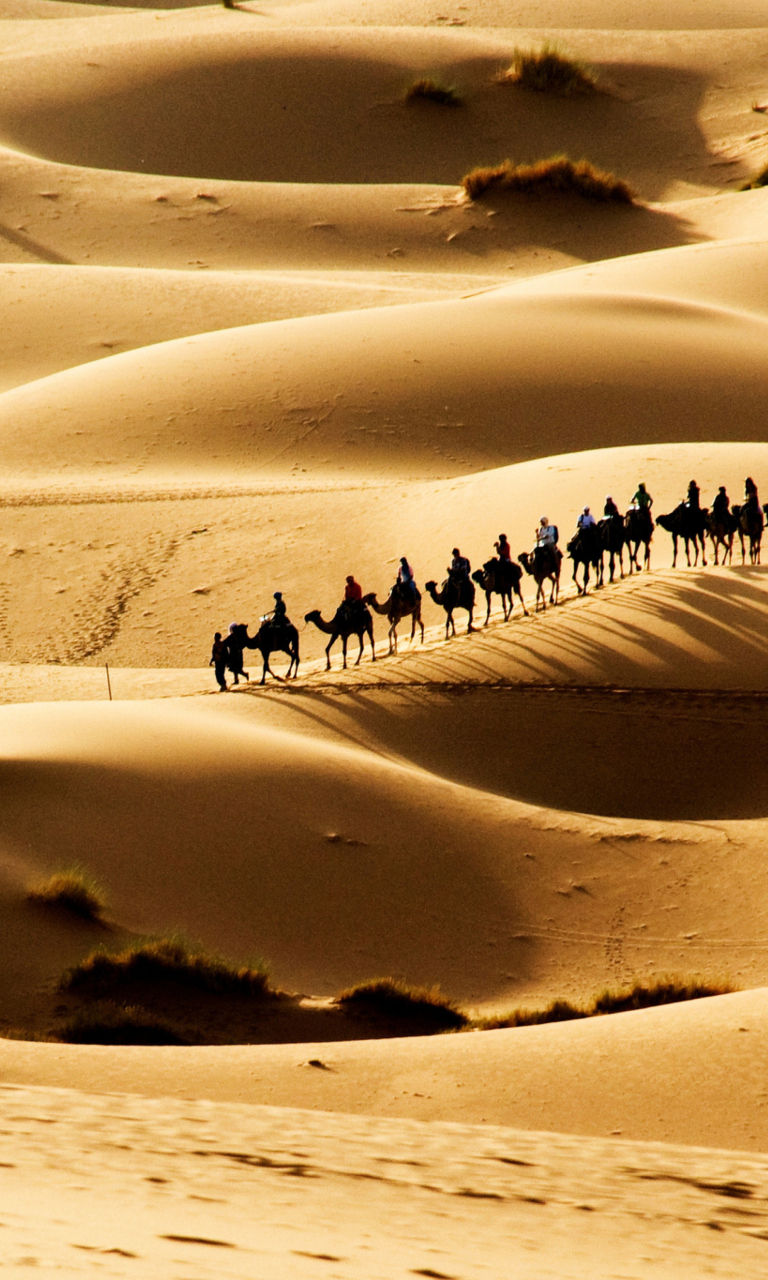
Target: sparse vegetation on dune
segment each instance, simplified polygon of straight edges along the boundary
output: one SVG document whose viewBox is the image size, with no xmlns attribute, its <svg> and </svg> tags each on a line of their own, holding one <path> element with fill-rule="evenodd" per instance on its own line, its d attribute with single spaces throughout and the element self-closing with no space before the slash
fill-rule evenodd
<svg viewBox="0 0 768 1280">
<path fill-rule="evenodd" d="M 183 939 L 171 938 L 145 943 L 115 954 L 102 950 L 94 952 L 82 962 L 67 971 L 61 979 L 60 990 L 83 992 L 94 996 L 107 996 L 127 986 L 139 983 L 172 984 L 208 993 L 234 995 L 251 998 L 276 994 L 269 987 L 267 970 L 261 966 L 237 966 L 220 956 L 192 948 Z"/>
<path fill-rule="evenodd" d="M 585 159 L 574 162 L 564 154 L 528 164 L 516 164 L 508 159 L 496 166 L 478 167 L 463 177 L 461 184 L 470 199 L 477 200 L 488 194 L 517 193 L 532 195 L 561 194 L 577 196 L 595 201 L 630 204 L 634 202 L 635 194 L 627 183 L 609 172 L 601 170 Z"/>
<path fill-rule="evenodd" d="M 420 1023 L 420 1029 L 439 1030 L 458 1029 L 468 1024 L 468 1017 L 435 989 L 415 987 L 390 978 L 380 978 L 360 984 L 341 993 L 337 998 L 338 1006 L 350 1012 L 357 1012 L 366 1017 L 379 1017 L 383 1019 L 412 1020 Z"/>
<path fill-rule="evenodd" d="M 741 188 L 743 190 L 756 189 L 768 186 L 768 165 L 766 165 L 752 180 Z"/>
<path fill-rule="evenodd" d="M 581 1007 L 560 999 L 541 1010 L 520 1009 L 496 1017 L 478 1020 L 472 1024 L 485 1030 L 536 1025 L 580 1019 L 653 1007 L 731 993 L 735 988 L 727 983 L 706 983 L 698 980 L 667 978 L 645 984 L 637 983 L 617 991 L 603 990 L 588 1005 Z"/>
<path fill-rule="evenodd" d="M 462 105 L 461 99 L 454 88 L 442 84 L 430 78 L 423 78 L 418 80 L 407 89 L 404 100 L 408 103 L 424 101 L 443 106 L 456 107 Z"/>
<path fill-rule="evenodd" d="M 106 906 L 106 897 L 102 886 L 80 866 L 75 866 L 56 873 L 30 886 L 27 892 L 28 901 L 48 906 L 61 908 L 88 921 L 101 922 Z"/>
<path fill-rule="evenodd" d="M 180 1045 L 190 1043 L 176 1028 L 139 1006 L 121 1006 L 111 1001 L 100 1001 L 79 1010 L 56 1028 L 54 1034 L 57 1039 L 65 1043 L 135 1045 Z"/>
<path fill-rule="evenodd" d="M 553 45 L 546 43 L 538 50 L 515 49 L 510 67 L 498 75 L 497 82 L 501 84 L 514 85 L 526 90 L 565 96 L 581 93 L 593 93 L 598 88 L 594 73 L 583 63 L 564 54 Z"/>
</svg>

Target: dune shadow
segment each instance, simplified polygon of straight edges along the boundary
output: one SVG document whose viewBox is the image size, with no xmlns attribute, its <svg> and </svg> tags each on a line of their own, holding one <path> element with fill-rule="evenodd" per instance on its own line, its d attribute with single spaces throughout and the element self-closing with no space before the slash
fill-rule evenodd
<svg viewBox="0 0 768 1280">
<path fill-rule="evenodd" d="M 27 235 L 4 224 L 0 224 L 0 239 L 4 240 L 40 261 L 54 265 L 75 265 L 72 260 L 61 255 L 54 250 L 44 245 Z"/>
</svg>

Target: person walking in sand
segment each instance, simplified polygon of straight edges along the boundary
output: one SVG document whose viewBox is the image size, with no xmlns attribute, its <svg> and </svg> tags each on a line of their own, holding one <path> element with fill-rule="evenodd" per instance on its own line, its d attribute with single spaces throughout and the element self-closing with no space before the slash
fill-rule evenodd
<svg viewBox="0 0 768 1280">
<path fill-rule="evenodd" d="M 221 692 L 227 691 L 226 675 L 227 663 L 229 652 L 227 641 L 223 640 L 221 633 L 217 631 L 214 636 L 213 644 L 209 666 L 214 665 L 216 679 Z"/>
</svg>

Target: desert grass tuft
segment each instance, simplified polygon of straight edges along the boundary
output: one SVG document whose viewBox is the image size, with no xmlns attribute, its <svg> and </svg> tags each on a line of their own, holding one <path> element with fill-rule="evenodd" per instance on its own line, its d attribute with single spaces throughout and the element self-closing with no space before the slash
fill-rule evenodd
<svg viewBox="0 0 768 1280">
<path fill-rule="evenodd" d="M 380 978 L 360 984 L 341 993 L 337 998 L 337 1003 L 346 1010 L 359 1013 L 365 1016 L 418 1022 L 422 1027 L 428 1027 L 433 1030 L 454 1030 L 466 1026 L 468 1017 L 435 989 L 420 988 L 389 978 Z"/>
<path fill-rule="evenodd" d="M 404 100 L 408 103 L 426 101 L 443 106 L 456 107 L 462 105 L 462 101 L 454 88 L 442 84 L 430 78 L 423 78 L 418 80 L 407 89 Z"/>
<path fill-rule="evenodd" d="M 31 902 L 53 907 L 60 907 L 86 920 L 100 922 L 106 908 L 106 897 L 102 887 L 88 872 L 78 865 L 58 872 L 30 886 L 27 892 L 27 898 Z"/>
<path fill-rule="evenodd" d="M 80 990 L 96 996 L 106 996 L 135 983 L 172 984 L 201 992 L 235 995 L 251 998 L 271 995 L 266 968 L 261 965 L 236 966 L 221 956 L 201 950 L 194 949 L 183 939 L 174 937 L 143 943 L 116 954 L 101 950 L 95 951 L 82 962 L 65 972 L 60 983 L 60 990 Z"/>
<path fill-rule="evenodd" d="M 585 159 L 575 162 L 563 154 L 529 164 L 516 164 L 507 160 L 496 166 L 476 168 L 463 177 L 461 184 L 469 198 L 475 201 L 490 193 L 519 193 L 533 195 L 560 194 L 573 195 L 594 201 L 633 204 L 634 193 L 627 183 L 609 172 L 601 170 Z"/>
<path fill-rule="evenodd" d="M 180 1045 L 190 1043 L 176 1028 L 139 1006 L 121 1006 L 111 1001 L 100 1001 L 78 1011 L 55 1029 L 55 1036 L 64 1043 L 134 1045 Z"/>
<path fill-rule="evenodd" d="M 564 54 L 551 44 L 546 43 L 538 50 L 527 50 L 515 49 L 510 67 L 498 75 L 497 82 L 501 84 L 514 85 L 526 90 L 563 96 L 596 92 L 597 83 L 594 73 L 583 63 Z"/>
<path fill-rule="evenodd" d="M 658 979 L 647 984 L 638 983 L 613 991 L 607 989 L 596 995 L 588 1005 L 580 1007 L 560 999 L 541 1010 L 518 1009 L 504 1015 L 474 1021 L 472 1026 L 487 1030 L 535 1025 L 579 1019 L 653 1007 L 731 993 L 736 988 L 725 982 L 703 982 L 696 979 L 682 979 L 670 977 Z"/>
</svg>

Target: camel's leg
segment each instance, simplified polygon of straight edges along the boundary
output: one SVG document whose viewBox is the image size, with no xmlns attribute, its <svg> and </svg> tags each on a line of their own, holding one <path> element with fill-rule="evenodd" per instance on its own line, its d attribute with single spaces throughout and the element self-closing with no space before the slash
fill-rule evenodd
<svg viewBox="0 0 768 1280">
<path fill-rule="evenodd" d="M 372 623 L 367 632 L 370 641 L 372 656 L 372 661 L 376 660 L 374 637 L 373 632 L 373 628 Z"/>
<path fill-rule="evenodd" d="M 363 655 L 364 643 L 364 639 L 365 631 L 358 632 L 359 646 L 359 653 L 355 665 L 359 665 Z"/>
<path fill-rule="evenodd" d="M 343 669 L 346 670 L 347 668 L 347 650 L 348 638 L 346 635 L 342 635 L 343 657 Z"/>
<path fill-rule="evenodd" d="M 514 587 L 515 593 L 519 598 L 523 611 L 523 615 L 527 617 L 529 614 L 525 605 L 520 585 L 518 582 Z M 510 601 L 511 605 L 510 614 L 511 615 L 514 602 Z"/>
<path fill-rule="evenodd" d="M 491 591 L 486 591 L 487 608 L 487 612 L 485 621 L 484 625 L 488 625 L 490 616 L 491 608 Z M 504 596 L 502 596 L 503 607 L 505 608 Z M 505 611 L 505 621 L 506 619 L 506 609 Z"/>
<path fill-rule="evenodd" d="M 419 610 L 418 622 L 420 629 L 420 641 L 423 645 L 424 641 L 424 626 Z"/>
<path fill-rule="evenodd" d="M 477 630 L 473 625 L 474 603 L 472 607 L 467 610 L 468 614 L 468 625 L 467 632 L 468 634 Z"/>
<path fill-rule="evenodd" d="M 396 629 L 397 623 L 393 621 L 390 627 L 388 635 L 389 639 L 389 650 L 390 656 L 392 653 L 397 654 L 397 633 Z"/>
<path fill-rule="evenodd" d="M 327 661 L 326 670 L 331 670 L 330 651 L 336 637 L 333 635 L 331 639 L 326 647 L 326 657 Z"/>
</svg>

